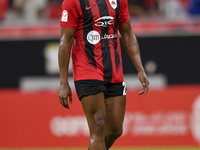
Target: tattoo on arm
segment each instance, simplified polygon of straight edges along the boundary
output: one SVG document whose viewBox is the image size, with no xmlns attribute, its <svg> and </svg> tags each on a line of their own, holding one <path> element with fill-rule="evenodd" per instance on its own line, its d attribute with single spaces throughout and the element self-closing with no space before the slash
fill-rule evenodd
<svg viewBox="0 0 200 150">
<path fill-rule="evenodd" d="M 127 48 L 128 48 L 139 43 L 136 43 L 138 42 L 134 43 L 126 47 Z"/>
</svg>

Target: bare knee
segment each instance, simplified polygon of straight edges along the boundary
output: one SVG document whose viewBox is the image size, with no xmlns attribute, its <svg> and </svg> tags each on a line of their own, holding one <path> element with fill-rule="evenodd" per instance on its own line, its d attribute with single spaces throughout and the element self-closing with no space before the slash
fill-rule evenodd
<svg viewBox="0 0 200 150">
<path fill-rule="evenodd" d="M 91 126 L 90 127 L 90 134 L 89 149 L 93 150 L 98 149 L 104 149 L 106 150 L 105 141 L 105 121 L 104 117 L 100 117 L 100 118 L 94 120 Z"/>
<path fill-rule="evenodd" d="M 122 127 L 117 127 L 119 128 L 114 128 L 109 130 L 108 132 L 107 130 L 107 135 L 105 135 L 113 138 L 116 139 L 122 135 L 123 131 Z"/>
<path fill-rule="evenodd" d="M 90 133 L 94 135 L 94 134 L 98 136 L 103 136 L 103 135 L 105 131 L 105 121 L 103 117 L 101 118 L 96 119 L 94 125 L 93 124 L 93 128 L 90 129 Z"/>
<path fill-rule="evenodd" d="M 105 128 L 105 120 L 102 118 L 98 119 L 96 121 L 95 127 L 97 132 L 98 131 L 102 133 L 104 132 Z"/>
</svg>

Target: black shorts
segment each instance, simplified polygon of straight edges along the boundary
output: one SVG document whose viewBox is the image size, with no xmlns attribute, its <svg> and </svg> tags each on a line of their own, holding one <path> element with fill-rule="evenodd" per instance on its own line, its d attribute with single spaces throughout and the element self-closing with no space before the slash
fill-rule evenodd
<svg viewBox="0 0 200 150">
<path fill-rule="evenodd" d="M 122 96 L 126 95 L 127 91 L 126 83 L 124 82 L 112 83 L 108 83 L 103 81 L 97 80 L 79 80 L 74 82 L 75 84 L 76 91 L 80 101 L 84 96 L 87 96 L 99 93 L 104 92 L 104 97 L 107 98 L 115 96 Z"/>
</svg>

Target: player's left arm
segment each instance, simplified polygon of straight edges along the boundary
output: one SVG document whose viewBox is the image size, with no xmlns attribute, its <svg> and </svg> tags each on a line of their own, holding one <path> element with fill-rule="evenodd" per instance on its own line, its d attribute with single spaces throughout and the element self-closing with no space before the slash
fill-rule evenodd
<svg viewBox="0 0 200 150">
<path fill-rule="evenodd" d="M 132 61 L 138 72 L 138 77 L 143 87 L 143 88 L 139 93 L 139 95 L 144 94 L 144 96 L 147 92 L 149 88 L 149 82 L 147 78 L 146 74 L 143 67 L 141 59 L 139 46 L 136 38 L 134 34 L 133 33 L 130 23 L 130 20 L 125 23 L 119 25 L 119 29 L 122 39 L 123 42 L 126 50 L 129 56 Z"/>
</svg>

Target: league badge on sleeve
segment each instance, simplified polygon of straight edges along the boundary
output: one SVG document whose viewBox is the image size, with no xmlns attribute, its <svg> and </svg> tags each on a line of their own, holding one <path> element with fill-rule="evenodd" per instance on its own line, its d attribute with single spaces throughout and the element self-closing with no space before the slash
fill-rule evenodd
<svg viewBox="0 0 200 150">
<path fill-rule="evenodd" d="M 110 4 L 113 9 L 116 9 L 117 7 L 117 0 L 109 0 Z"/>
<path fill-rule="evenodd" d="M 62 15 L 61 21 L 66 22 L 68 21 L 68 12 L 65 10 L 63 10 Z"/>
</svg>

